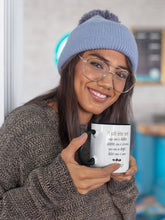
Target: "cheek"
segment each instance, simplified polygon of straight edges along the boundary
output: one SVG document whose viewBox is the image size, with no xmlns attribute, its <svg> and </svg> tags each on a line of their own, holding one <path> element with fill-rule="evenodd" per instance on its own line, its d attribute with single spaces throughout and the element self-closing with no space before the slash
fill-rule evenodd
<svg viewBox="0 0 165 220">
<path fill-rule="evenodd" d="M 83 85 L 83 80 L 82 82 L 81 78 L 79 74 L 75 74 L 74 83 L 74 84 L 76 95 L 79 95 L 77 93 L 81 90 Z"/>
<path fill-rule="evenodd" d="M 114 94 L 113 98 L 110 99 L 107 104 L 107 108 L 114 104 L 119 98 L 121 96 L 118 94 Z"/>
<path fill-rule="evenodd" d="M 79 63 L 78 63 L 75 68 L 74 79 L 74 85 L 76 89 L 77 85 L 80 85 L 82 80 L 81 81 L 82 75 L 80 65 Z"/>
<path fill-rule="evenodd" d="M 80 71 L 82 70 L 78 71 L 76 69 L 74 79 L 74 86 L 77 97 L 78 96 L 82 97 L 84 95 L 85 91 L 85 89 L 87 85 L 89 82 L 84 76 L 82 72 Z"/>
</svg>

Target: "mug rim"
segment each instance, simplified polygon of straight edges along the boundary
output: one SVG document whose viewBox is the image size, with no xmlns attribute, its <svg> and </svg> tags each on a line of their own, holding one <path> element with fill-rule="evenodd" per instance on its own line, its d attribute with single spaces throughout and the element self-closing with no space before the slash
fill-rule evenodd
<svg viewBox="0 0 165 220">
<path fill-rule="evenodd" d="M 105 125 L 116 125 L 125 126 L 129 126 L 127 125 L 131 126 L 132 124 L 127 123 L 129 124 L 124 123 L 126 124 L 111 123 L 103 123 L 91 122 L 91 126 L 92 124 Z"/>
</svg>

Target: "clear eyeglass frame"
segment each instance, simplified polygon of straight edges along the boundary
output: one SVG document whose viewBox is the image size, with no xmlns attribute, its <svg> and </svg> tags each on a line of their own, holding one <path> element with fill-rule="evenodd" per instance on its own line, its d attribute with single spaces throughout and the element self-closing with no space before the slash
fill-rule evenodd
<svg viewBox="0 0 165 220">
<path fill-rule="evenodd" d="M 121 93 L 127 93 L 134 87 L 136 83 L 136 79 L 135 79 L 134 75 L 132 75 L 133 79 L 133 83 L 132 84 L 129 88 L 124 91 L 125 85 L 129 74 L 132 74 L 130 73 L 126 70 L 123 71 L 127 72 L 127 78 L 123 80 L 124 86 L 123 91 L 120 91 L 115 88 L 114 83 L 116 77 L 118 76 L 117 73 L 113 72 L 109 70 L 108 70 L 104 73 L 102 75 L 99 79 L 93 79 L 87 76 L 85 72 L 86 72 L 85 70 L 85 66 L 88 62 L 90 60 L 90 56 L 89 58 L 85 57 L 87 58 L 84 58 L 79 55 L 79 57 L 84 64 L 84 67 L 83 74 L 88 80 L 96 82 L 101 80 L 107 76 L 109 74 L 111 74 L 112 75 L 113 89 L 118 92 Z M 107 66 L 109 66 L 106 63 L 104 64 Z M 98 60 L 98 58 L 95 59 Z M 121 68 L 120 68 L 121 70 L 123 69 Z M 102 60 L 101 62 L 103 62 Z M 91 58 L 92 60 L 92 57 Z M 122 78 L 121 79 L 122 81 Z"/>
</svg>

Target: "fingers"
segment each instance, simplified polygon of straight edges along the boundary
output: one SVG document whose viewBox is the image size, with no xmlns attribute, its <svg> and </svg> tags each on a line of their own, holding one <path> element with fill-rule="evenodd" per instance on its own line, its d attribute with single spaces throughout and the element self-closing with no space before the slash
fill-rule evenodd
<svg viewBox="0 0 165 220">
<path fill-rule="evenodd" d="M 102 168 L 92 168 L 84 166 L 80 166 L 84 168 L 83 171 L 83 173 L 81 175 L 82 179 L 83 177 L 86 178 L 91 179 L 104 178 L 108 176 L 108 177 L 111 176 L 112 173 L 120 167 L 120 164 L 115 163 L 113 164 L 112 164 L 106 167 Z"/>
<path fill-rule="evenodd" d="M 110 175 L 108 172 L 104 172 L 102 173 L 100 168 L 98 168 L 98 172 L 96 172 L 97 170 L 97 168 L 91 168 L 77 164 L 69 163 L 68 162 L 67 166 L 74 184 L 76 188 L 79 193 L 84 194 L 88 193 L 89 191 L 94 189 L 102 185 L 110 180 Z"/>
<path fill-rule="evenodd" d="M 67 147 L 68 149 L 75 153 L 80 147 L 82 145 L 86 142 L 88 136 L 87 133 L 83 133 L 82 135 L 78 137 L 73 139 Z"/>
<path fill-rule="evenodd" d="M 129 169 L 126 171 L 125 175 L 129 176 L 133 176 L 137 171 L 137 167 L 135 158 L 134 157 L 130 155 L 129 165 Z"/>
<path fill-rule="evenodd" d="M 94 179 L 90 178 L 91 179 L 81 179 L 80 177 L 79 181 L 80 180 L 79 184 L 77 188 L 78 192 L 82 194 L 86 194 L 90 191 L 99 187 L 103 185 L 110 180 L 110 176 L 106 176 L 108 177 Z"/>
<path fill-rule="evenodd" d="M 113 163 L 115 164 L 110 164 L 110 165 L 104 168 L 103 169 L 107 171 L 107 173 L 108 171 L 111 176 L 115 170 L 116 171 L 119 167 L 120 168 L 121 165 L 117 163 Z"/>
<path fill-rule="evenodd" d="M 109 181 L 112 173 L 113 172 L 117 169 L 119 168 L 119 164 L 113 164 L 108 166 L 104 168 L 92 168 L 73 163 L 68 163 L 67 166 L 74 184 L 76 188 L 79 193 L 84 194 L 88 193 L 89 191 L 97 188 Z"/>
<path fill-rule="evenodd" d="M 88 136 L 87 133 L 83 133 L 82 135 L 78 137 L 73 139 L 67 147 L 61 152 L 61 156 L 65 163 L 67 164 L 69 162 L 73 162 L 73 163 L 75 162 L 76 164 L 75 158 L 75 154 L 76 152 L 80 147 L 81 146 L 86 142 Z"/>
<path fill-rule="evenodd" d="M 118 173 L 112 174 L 111 178 L 112 177 L 115 181 L 121 182 L 123 181 L 127 181 L 131 180 L 132 176 L 137 172 L 137 168 L 136 161 L 134 157 L 130 155 L 129 168 L 125 173 Z"/>
<path fill-rule="evenodd" d="M 88 192 L 101 186 L 110 180 L 112 173 L 120 167 L 120 164 L 115 163 L 103 168 L 92 168 L 80 165 L 75 161 L 75 154 L 81 145 L 82 146 L 86 141 L 88 136 L 87 133 L 83 133 L 80 137 L 74 138 L 66 148 L 61 152 L 61 156 L 65 163 L 71 176 L 71 177 L 76 188 L 79 193 L 84 194 L 88 193 Z"/>
<path fill-rule="evenodd" d="M 88 171 L 87 169 L 85 170 L 89 172 L 84 172 L 80 179 L 81 179 L 80 184 L 78 190 L 81 194 L 85 194 L 92 190 L 93 190 L 103 185 L 107 182 L 110 181 L 111 175 L 114 171 L 120 167 L 120 164 L 112 164 L 104 168 L 88 168 Z"/>
<path fill-rule="evenodd" d="M 126 176 L 125 173 L 114 173 L 116 174 L 112 174 L 111 178 L 114 178 L 112 179 L 118 182 L 128 181 L 131 180 L 132 176 Z"/>
</svg>

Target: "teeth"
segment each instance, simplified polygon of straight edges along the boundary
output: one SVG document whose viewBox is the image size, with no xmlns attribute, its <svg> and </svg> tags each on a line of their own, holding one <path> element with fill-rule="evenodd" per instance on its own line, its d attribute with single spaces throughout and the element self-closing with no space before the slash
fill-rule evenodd
<svg viewBox="0 0 165 220">
<path fill-rule="evenodd" d="M 106 98 L 106 95 L 101 94 L 93 90 L 92 89 L 92 93 L 97 96 L 101 98 Z"/>
</svg>

